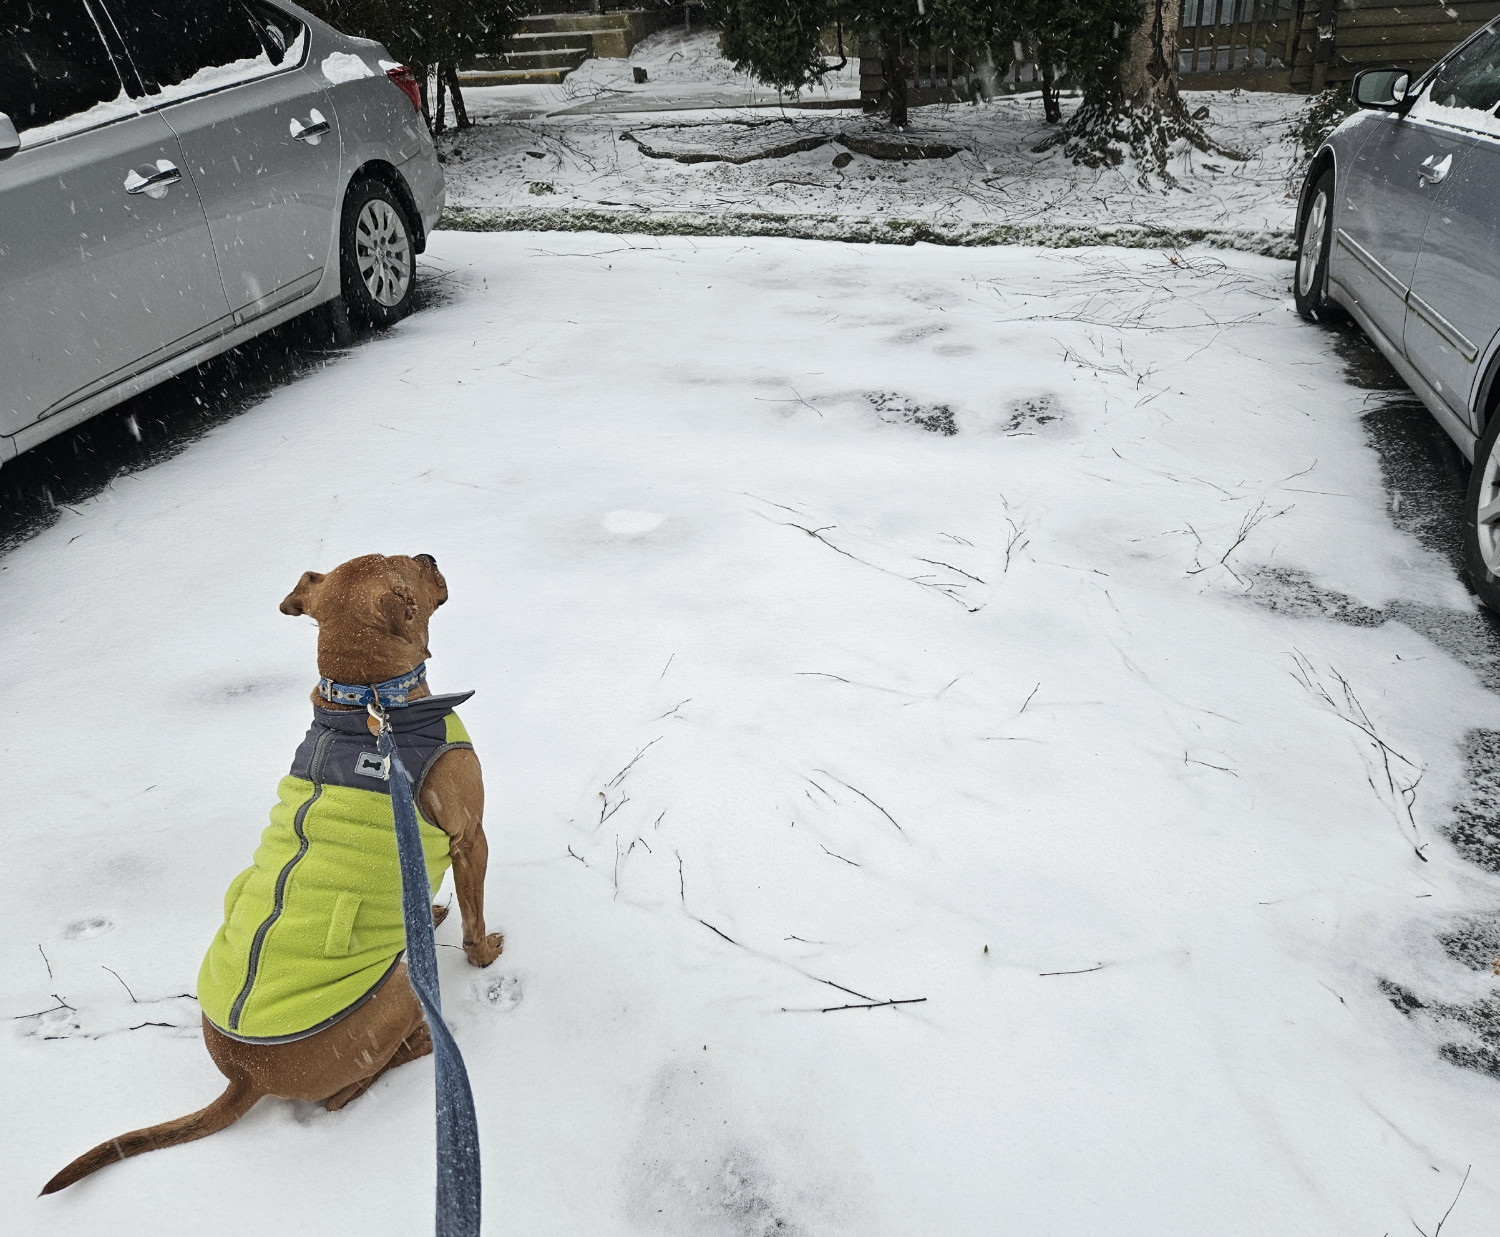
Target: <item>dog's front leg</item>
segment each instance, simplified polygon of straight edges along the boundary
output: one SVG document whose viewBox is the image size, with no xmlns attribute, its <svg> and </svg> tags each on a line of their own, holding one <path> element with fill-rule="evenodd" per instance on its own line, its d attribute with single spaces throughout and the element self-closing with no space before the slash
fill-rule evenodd
<svg viewBox="0 0 1500 1237">
<path fill-rule="evenodd" d="M 503 935 L 486 932 L 484 916 L 484 885 L 489 850 L 482 826 L 483 786 L 479 762 L 472 750 L 458 749 L 443 755 L 428 774 L 422 789 L 422 812 L 448 834 L 455 887 L 462 921 L 464 951 L 470 963 L 480 967 L 489 966 L 503 951 Z"/>
<path fill-rule="evenodd" d="M 503 948 L 503 935 L 496 933 L 486 933 L 483 909 L 484 885 L 488 854 L 487 841 L 480 824 L 477 820 L 472 830 L 450 842 L 455 885 L 463 927 L 463 947 L 469 963 L 485 968 L 498 958 Z"/>
</svg>

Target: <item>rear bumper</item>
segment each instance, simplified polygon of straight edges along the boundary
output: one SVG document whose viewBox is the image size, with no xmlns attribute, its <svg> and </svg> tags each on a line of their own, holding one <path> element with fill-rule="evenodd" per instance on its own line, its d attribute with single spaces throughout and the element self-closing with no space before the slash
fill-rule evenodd
<svg viewBox="0 0 1500 1237">
<path fill-rule="evenodd" d="M 398 169 L 409 188 L 421 219 L 424 239 L 436 228 L 445 204 L 445 177 L 434 151 L 429 149 L 410 158 Z"/>
</svg>

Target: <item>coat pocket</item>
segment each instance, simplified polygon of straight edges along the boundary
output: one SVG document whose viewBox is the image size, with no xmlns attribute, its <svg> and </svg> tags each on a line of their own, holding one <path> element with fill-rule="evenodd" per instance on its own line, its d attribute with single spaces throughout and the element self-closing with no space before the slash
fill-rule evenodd
<svg viewBox="0 0 1500 1237">
<path fill-rule="evenodd" d="M 343 891 L 338 895 L 325 938 L 323 952 L 326 957 L 345 957 L 350 953 L 354 922 L 362 900 L 359 895 Z"/>
<path fill-rule="evenodd" d="M 227 924 L 230 919 L 236 903 L 245 885 L 256 870 L 253 866 L 244 870 L 235 877 L 226 891 L 224 902 L 224 919 Z"/>
</svg>

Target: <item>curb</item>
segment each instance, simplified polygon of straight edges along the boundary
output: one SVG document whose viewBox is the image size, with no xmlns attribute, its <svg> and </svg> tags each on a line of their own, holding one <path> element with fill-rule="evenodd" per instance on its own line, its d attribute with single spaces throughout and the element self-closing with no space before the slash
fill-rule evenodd
<svg viewBox="0 0 1500 1237">
<path fill-rule="evenodd" d="M 764 236 L 859 243 L 912 245 L 922 243 L 961 247 L 1021 245 L 1054 248 L 1102 246 L 1149 249 L 1178 249 L 1194 244 L 1288 259 L 1295 256 L 1294 239 L 1285 233 L 1227 228 L 1166 228 L 1134 224 L 944 224 L 910 219 L 751 212 L 718 213 L 573 209 L 484 208 L 455 206 L 445 209 L 437 228 L 471 232 L 552 231 L 673 236 Z"/>
</svg>

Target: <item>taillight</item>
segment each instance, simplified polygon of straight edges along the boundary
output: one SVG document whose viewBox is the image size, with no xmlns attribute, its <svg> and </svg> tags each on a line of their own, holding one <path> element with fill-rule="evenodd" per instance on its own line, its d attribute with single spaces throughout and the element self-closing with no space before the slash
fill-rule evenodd
<svg viewBox="0 0 1500 1237">
<path fill-rule="evenodd" d="M 421 100 L 419 83 L 413 72 L 407 67 L 403 65 L 399 65 L 386 70 L 386 75 L 391 82 L 407 96 L 415 109 L 421 111 Z"/>
</svg>

